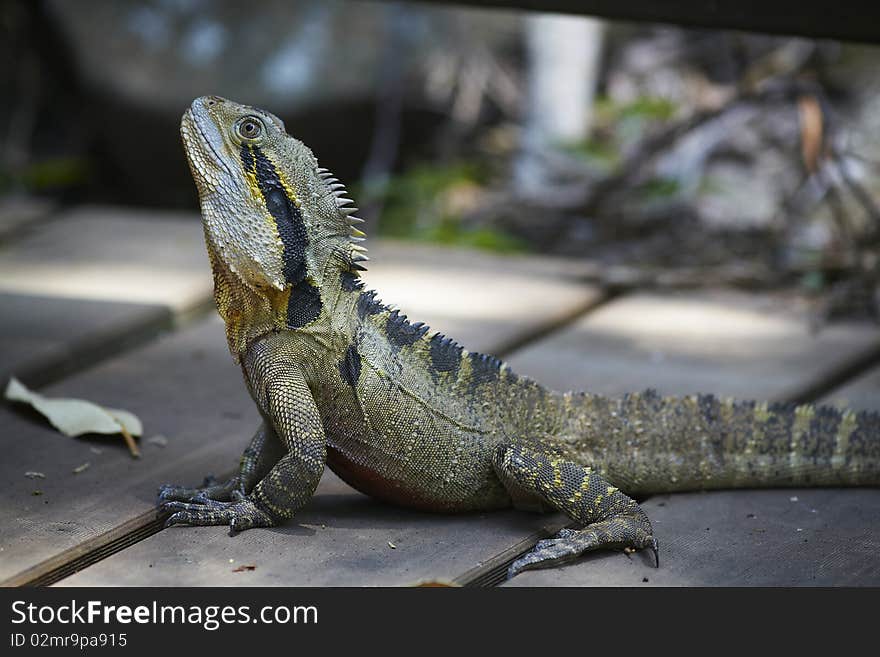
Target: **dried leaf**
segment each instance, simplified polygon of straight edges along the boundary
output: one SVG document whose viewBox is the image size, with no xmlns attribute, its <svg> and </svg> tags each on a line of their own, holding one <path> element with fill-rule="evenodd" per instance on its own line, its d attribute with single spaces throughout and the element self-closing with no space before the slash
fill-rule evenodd
<svg viewBox="0 0 880 657">
<path fill-rule="evenodd" d="M 133 458 L 140 458 L 141 454 L 132 434 L 128 432 L 124 425 L 122 426 L 120 431 L 127 446 Z"/>
<path fill-rule="evenodd" d="M 144 430 L 138 417 L 127 411 L 119 409 L 105 408 L 88 401 L 70 398 L 48 398 L 30 390 L 13 377 L 9 381 L 5 393 L 6 399 L 29 404 L 36 410 L 45 416 L 54 427 L 66 435 L 72 437 L 87 433 L 117 434 L 126 431 L 133 436 L 140 436 Z"/>
<path fill-rule="evenodd" d="M 234 572 L 240 572 L 253 571 L 257 568 L 256 567 L 255 565 L 241 565 L 231 571 Z"/>
</svg>

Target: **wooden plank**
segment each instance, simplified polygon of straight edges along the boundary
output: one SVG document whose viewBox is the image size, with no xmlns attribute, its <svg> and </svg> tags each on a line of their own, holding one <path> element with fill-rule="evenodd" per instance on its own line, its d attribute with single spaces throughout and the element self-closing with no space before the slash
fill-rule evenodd
<svg viewBox="0 0 880 657">
<path fill-rule="evenodd" d="M 98 207 L 81 207 L 59 216 L 53 221 L 22 237 L 0 247 L 0 291 L 21 294 L 167 306 L 177 315 L 205 305 L 211 298 L 212 285 L 201 225 L 195 214 Z"/>
<path fill-rule="evenodd" d="M 5 580 L 87 540 L 93 539 L 135 516 L 149 511 L 158 485 L 167 481 L 198 481 L 208 473 L 227 471 L 235 461 L 234 452 L 243 448 L 258 422 L 258 414 L 243 385 L 240 372 L 229 359 L 220 319 L 211 319 L 44 389 L 44 394 L 79 397 L 135 412 L 143 421 L 146 439 L 159 434 L 168 438 L 166 448 L 141 440 L 142 459 L 133 460 L 119 437 L 67 438 L 54 431 L 33 413 L 23 412 L 19 406 L 0 408 L 0 493 L 4 500 L 0 513 L 0 581 Z M 28 479 L 25 472 L 42 472 L 46 478 Z M 91 466 L 78 475 L 73 470 L 87 461 Z"/>
<path fill-rule="evenodd" d="M 782 295 L 755 295 L 721 290 L 675 294 L 644 293 L 623 297 L 601 307 L 563 331 L 513 354 L 508 360 L 514 368 L 558 389 L 581 389 L 612 394 L 653 387 L 668 393 L 714 392 L 718 394 L 763 399 L 787 399 L 798 396 L 802 390 L 815 387 L 843 364 L 875 352 L 880 341 L 876 328 L 868 324 L 835 324 L 814 335 L 810 331 L 804 310 L 795 299 Z"/>
<path fill-rule="evenodd" d="M 24 230 L 35 226 L 49 218 L 54 210 L 55 203 L 47 199 L 13 196 L 0 199 L 0 241 L 6 240 L 21 234 Z"/>
<path fill-rule="evenodd" d="M 14 294 L 0 292 L 0 305 L 3 309 L 3 320 L 0 324 L 0 383 L 4 384 L 12 374 L 30 386 L 39 386 L 51 380 L 56 380 L 70 372 L 154 334 L 171 323 L 171 313 L 164 306 Z"/>
<path fill-rule="evenodd" d="M 381 298 L 399 308 L 415 320 L 428 322 L 431 328 L 453 337 L 471 350 L 505 353 L 550 328 L 555 328 L 580 315 L 597 303 L 601 297 L 597 288 L 579 282 L 588 271 L 588 265 L 574 260 L 531 256 L 505 256 L 478 251 L 409 244 L 395 241 L 379 241 L 370 247 L 370 254 L 376 263 L 363 275 L 368 286 L 379 291 Z"/>
<path fill-rule="evenodd" d="M 91 458 L 88 441 L 58 438 L 41 424 L 32 424 L 17 416 L 5 418 L 0 447 L 17 456 L 0 464 L 0 476 L 12 502 L 0 510 L 0 525 L 13 528 L 0 534 L 0 577 L 17 578 L 28 568 L 31 579 L 39 574 L 41 565 L 55 567 L 65 559 L 58 554 L 70 549 L 69 557 L 80 556 L 77 547 L 150 510 L 156 485 L 167 481 L 196 483 L 209 471 L 220 472 L 232 467 L 257 424 L 255 409 L 245 393 L 239 372 L 230 364 L 218 322 L 200 324 L 51 387 L 47 393 L 81 396 L 139 413 L 149 434 L 162 433 L 170 440 L 164 451 L 145 443 L 143 461 L 131 461 L 120 445 L 108 447 L 82 475 L 70 474 L 76 465 Z M 269 577 L 286 577 L 284 583 L 321 583 L 405 582 L 470 570 L 481 560 L 542 529 L 547 518 L 513 513 L 495 514 L 475 523 L 476 516 L 455 517 L 402 512 L 367 500 L 327 474 L 314 501 L 298 522 L 279 529 L 246 533 L 232 541 L 221 527 L 163 531 L 77 574 L 72 583 L 119 582 L 115 569 L 122 563 L 127 582 L 155 583 L 158 571 L 149 567 L 157 555 L 186 560 L 202 555 L 186 569 L 177 569 L 175 582 L 220 582 L 216 564 L 255 553 L 254 541 L 263 548 L 260 572 Z M 477 316 L 509 290 L 509 278 L 524 291 L 509 302 L 520 310 L 503 318 L 515 328 L 508 335 L 514 341 L 524 332 L 542 329 L 534 320 L 536 306 L 546 308 L 546 317 L 559 317 L 600 298 L 594 288 L 548 276 L 537 286 L 530 271 L 493 270 L 488 276 L 480 263 L 467 278 L 475 291 L 467 298 Z M 494 352 L 493 331 L 427 304 L 419 317 L 444 331 L 456 321 L 472 330 L 470 348 Z M 426 298 L 438 297 L 452 274 L 459 275 L 467 263 L 444 265 L 440 261 L 431 267 L 432 276 L 425 280 Z M 330 568 L 327 554 L 348 560 L 348 570 Z M 47 479 L 33 481 L 23 478 L 26 470 L 44 471 Z M 378 263 L 371 276 L 398 278 L 400 269 L 384 273 Z M 481 535 L 468 536 L 465 527 L 483 526 Z M 332 528 L 306 536 L 312 530 L 302 524 Z M 390 552 L 377 557 L 377 546 Z M 238 557 L 226 555 L 241 546 Z M 398 249 L 398 258 L 404 262 L 408 257 Z M 392 551 L 387 542 L 402 544 Z M 42 496 L 30 495 L 38 487 Z"/>
<path fill-rule="evenodd" d="M 194 214 L 146 212 L 126 209 L 86 207 L 67 213 L 0 250 L 0 297 L 7 319 L 0 327 L 0 382 L 13 373 L 30 385 L 41 385 L 144 338 L 169 325 L 173 319 L 210 308 L 211 282 L 199 219 Z M 381 263 L 368 276 L 413 314 L 428 312 L 438 321 L 438 330 L 445 330 L 469 343 L 483 330 L 496 335 L 495 348 L 507 348 L 533 330 L 565 320 L 596 301 L 594 290 L 573 285 L 561 287 L 548 285 L 549 278 L 575 278 L 583 273 L 579 264 L 540 258 L 508 258 L 454 250 L 381 243 L 376 249 Z M 502 299 L 521 293 L 513 285 L 527 286 L 526 297 L 555 296 L 548 306 L 550 317 L 521 317 L 522 327 L 512 320 L 514 311 Z M 508 266 L 524 275 L 514 279 L 499 278 L 494 289 L 498 296 L 492 299 L 471 292 L 472 272 L 501 273 Z M 438 289 L 434 267 L 445 273 L 445 284 Z"/>
<path fill-rule="evenodd" d="M 157 331 L 169 327 L 174 319 L 204 310 L 210 305 L 212 284 L 199 221 L 194 214 L 133 211 L 121 209 L 86 207 L 58 215 L 54 220 L 42 223 L 0 247 L 0 301 L 5 312 L 0 332 L 0 380 L 4 383 L 11 373 L 33 386 L 41 385 L 155 335 Z"/>
<path fill-rule="evenodd" d="M 471 7 L 509 9 L 522 9 L 546 12 L 579 14 L 618 20 L 660 23 L 673 23 L 686 26 L 731 30 L 744 30 L 777 34 L 871 42 L 880 42 L 880 32 L 876 27 L 880 21 L 880 11 L 875 3 L 860 5 L 858 11 L 842 11 L 840 6 L 827 0 L 806 3 L 795 0 L 747 0 L 719 2 L 706 2 L 699 0 L 678 0 L 659 3 L 645 0 L 630 0 L 622 2 L 615 0 L 482 0 L 456 0 L 452 3 L 442 0 L 420 0 L 425 2 L 466 5 Z"/>
<path fill-rule="evenodd" d="M 562 332 L 511 355 L 509 363 L 560 388 L 577 387 L 612 394 L 653 386 L 665 393 L 715 392 L 745 398 L 784 399 L 818 383 L 844 361 L 851 361 L 876 349 L 878 338 L 875 326 L 841 324 L 811 335 L 803 311 L 784 298 L 752 296 L 727 292 L 668 294 L 638 294 L 609 303 Z M 630 558 L 618 552 L 596 555 L 562 569 L 525 572 L 506 584 L 520 586 L 585 585 L 637 585 L 646 576 L 651 584 L 680 585 L 736 585 L 853 584 L 880 583 L 876 551 L 880 544 L 880 529 L 874 519 L 880 516 L 880 490 L 814 490 L 730 491 L 652 497 L 644 504 L 661 542 L 661 570 L 652 569 L 642 554 Z"/>
<path fill-rule="evenodd" d="M 452 515 L 423 513 L 382 504 L 355 492 L 327 471 L 311 503 L 292 522 L 269 530 L 250 530 L 230 538 L 227 529 L 215 527 L 174 528 L 160 532 L 58 583 L 62 586 L 292 586 L 340 586 L 411 585 L 428 581 L 452 582 L 457 575 L 475 567 L 494 554 L 532 534 L 546 535 L 543 524 L 554 519 L 508 511 L 485 514 Z M 234 572 L 239 566 L 257 566 L 252 572 Z"/>
<path fill-rule="evenodd" d="M 880 490 L 830 489 L 778 490 L 724 491 L 656 496 L 644 501 L 643 506 L 660 538 L 660 569 L 654 568 L 653 557 L 641 552 L 628 557 L 618 552 L 597 553 L 569 566 L 539 571 L 528 571 L 506 582 L 505 586 L 877 586 L 880 582 L 880 531 L 876 528 L 880 510 Z"/>
<path fill-rule="evenodd" d="M 875 367 L 841 387 L 833 390 L 824 398 L 826 402 L 842 406 L 848 406 L 856 409 L 873 410 L 880 410 L 880 367 Z"/>
</svg>

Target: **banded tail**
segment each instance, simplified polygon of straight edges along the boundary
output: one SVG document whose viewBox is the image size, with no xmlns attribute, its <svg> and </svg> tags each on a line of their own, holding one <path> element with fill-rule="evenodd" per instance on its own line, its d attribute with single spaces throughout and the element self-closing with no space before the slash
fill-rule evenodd
<svg viewBox="0 0 880 657">
<path fill-rule="evenodd" d="M 607 473 L 609 479 L 631 494 L 726 488 L 808 486 L 880 486 L 880 413 L 858 412 L 825 406 L 722 400 L 710 395 L 663 397 L 651 390 L 614 399 L 587 393 L 572 405 L 568 435 L 577 437 L 573 446 L 584 461 L 591 461 Z"/>
</svg>

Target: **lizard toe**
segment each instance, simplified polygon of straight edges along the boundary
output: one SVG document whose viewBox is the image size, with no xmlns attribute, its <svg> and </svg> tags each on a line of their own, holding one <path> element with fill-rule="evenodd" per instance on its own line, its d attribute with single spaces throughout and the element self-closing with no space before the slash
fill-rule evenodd
<svg viewBox="0 0 880 657">
<path fill-rule="evenodd" d="M 174 513 L 169 517 L 164 526 L 166 528 L 177 525 L 199 525 L 203 526 L 212 525 L 220 525 L 227 524 L 228 520 L 224 511 L 216 511 L 200 510 L 196 511 L 190 510 L 181 510 Z"/>
<path fill-rule="evenodd" d="M 277 524 L 274 518 L 259 506 L 253 499 L 246 496 L 239 496 L 242 498 L 230 507 L 231 516 L 230 521 L 230 533 L 234 533 L 257 527 L 269 527 Z"/>
<path fill-rule="evenodd" d="M 508 579 L 525 570 L 560 566 L 575 560 L 587 552 L 601 547 L 608 548 L 631 548 L 635 549 L 650 548 L 659 567 L 658 543 L 651 533 L 650 523 L 638 508 L 635 512 L 620 514 L 606 520 L 590 524 L 581 530 L 564 529 L 559 532 L 556 537 L 539 541 L 532 550 L 512 563 L 508 570 Z"/>
<path fill-rule="evenodd" d="M 249 498 L 241 496 L 239 502 L 224 502 L 215 500 L 202 496 L 197 503 L 177 501 L 169 501 L 162 505 L 162 510 L 173 514 L 166 523 L 166 527 L 177 525 L 229 525 L 232 533 L 258 527 L 274 526 L 275 522 L 271 516 L 260 508 Z"/>
<path fill-rule="evenodd" d="M 217 511 L 227 509 L 232 503 L 213 500 L 206 497 L 199 499 L 196 497 L 194 502 L 172 501 L 168 501 L 161 506 L 161 511 L 187 511 L 196 512 L 206 510 L 212 510 Z"/>
</svg>

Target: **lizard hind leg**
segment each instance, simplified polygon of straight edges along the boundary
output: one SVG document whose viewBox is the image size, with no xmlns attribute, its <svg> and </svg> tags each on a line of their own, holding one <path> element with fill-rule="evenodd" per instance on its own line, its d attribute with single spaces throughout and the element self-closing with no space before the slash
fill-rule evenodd
<svg viewBox="0 0 880 657">
<path fill-rule="evenodd" d="M 658 546 L 647 516 L 633 499 L 622 493 L 599 474 L 584 466 L 566 459 L 561 455 L 532 444 L 510 442 L 499 445 L 495 452 L 493 466 L 499 478 L 515 499 L 522 499 L 525 491 L 546 504 L 565 513 L 583 527 L 576 529 L 563 529 L 556 537 L 538 542 L 533 550 L 515 561 L 509 568 L 508 578 L 528 569 L 552 567 L 573 561 L 588 551 L 605 548 L 651 548 L 657 558 Z"/>
</svg>

